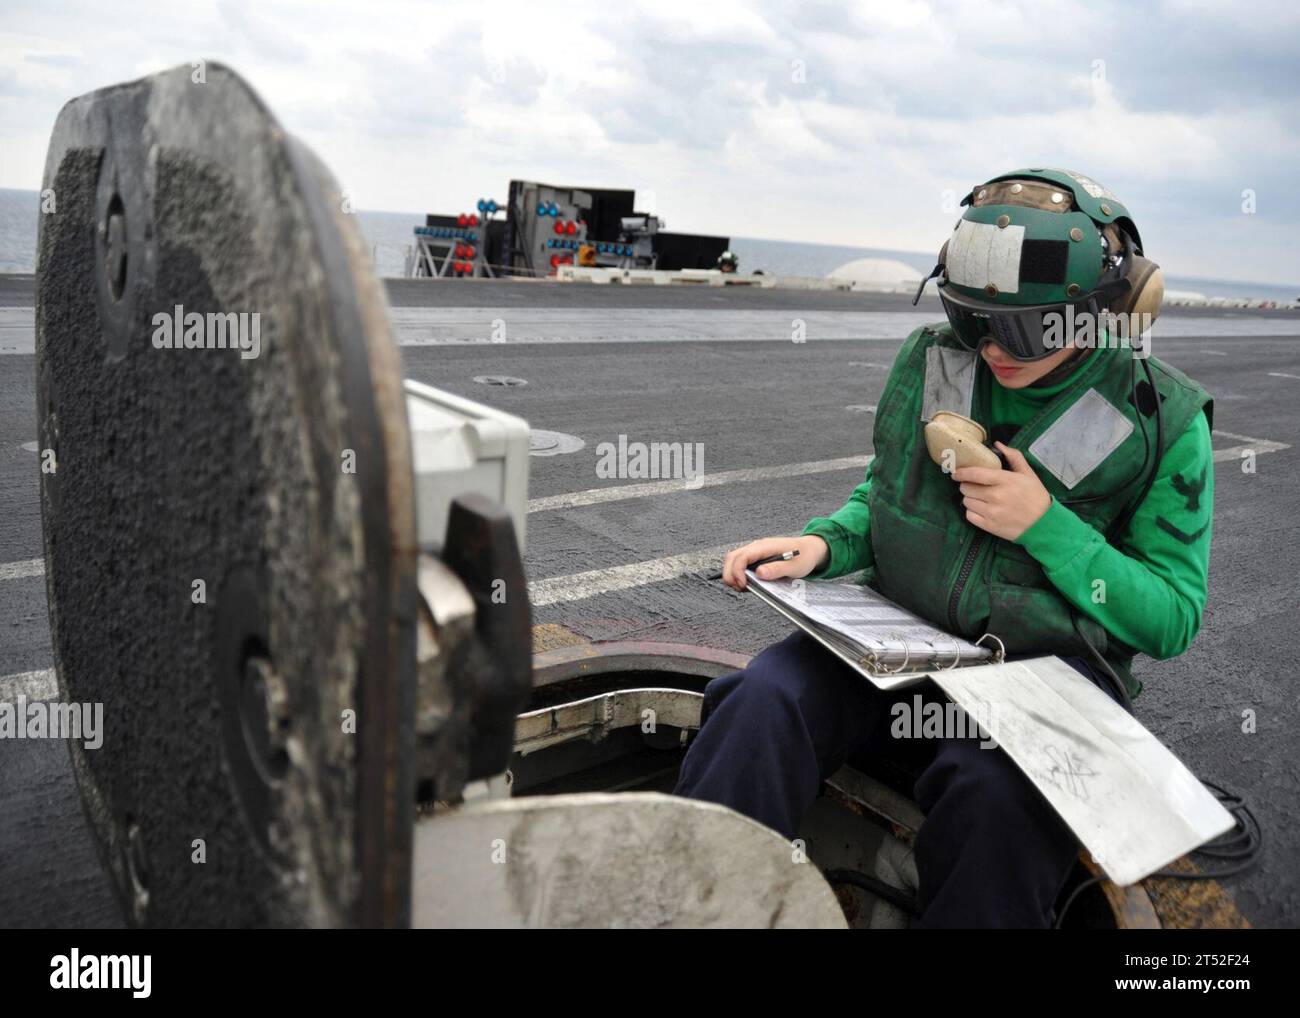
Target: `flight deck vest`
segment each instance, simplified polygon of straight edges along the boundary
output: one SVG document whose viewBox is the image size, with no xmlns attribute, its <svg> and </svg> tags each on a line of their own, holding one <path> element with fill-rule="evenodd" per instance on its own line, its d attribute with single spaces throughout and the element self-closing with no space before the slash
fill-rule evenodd
<svg viewBox="0 0 1300 1018">
<path fill-rule="evenodd" d="M 869 504 L 870 537 L 875 560 L 864 581 L 888 597 L 943 628 L 972 640 L 993 633 L 1008 652 L 1092 656 L 1076 625 L 1123 679 L 1132 697 L 1142 689 L 1129 668 L 1135 652 L 1073 607 L 1054 587 L 1037 561 L 1018 545 L 980 530 L 966 521 L 959 486 L 930 458 L 923 439 L 923 425 L 936 411 L 949 410 L 973 418 L 989 429 L 990 386 L 997 384 L 981 357 L 961 346 L 947 324 L 918 328 L 902 347 L 877 408 Z M 1103 534 L 1140 493 L 1155 455 L 1156 415 L 1147 377 L 1126 346 L 1092 349 L 1061 392 L 1005 444 L 1022 451 L 1049 493 Z M 1213 403 L 1206 391 L 1178 370 L 1150 358 L 1163 418 L 1163 446 L 1166 451 L 1203 409 L 1212 424 Z M 1134 402 L 1134 369 L 1139 382 Z"/>
</svg>

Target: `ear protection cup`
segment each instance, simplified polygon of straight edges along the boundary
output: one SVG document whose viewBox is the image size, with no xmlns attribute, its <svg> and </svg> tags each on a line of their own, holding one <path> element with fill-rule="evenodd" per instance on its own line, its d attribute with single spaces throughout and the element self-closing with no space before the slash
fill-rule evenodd
<svg viewBox="0 0 1300 1018">
<path fill-rule="evenodd" d="M 1128 270 L 1125 275 L 1130 284 L 1130 289 L 1121 302 L 1125 305 L 1122 312 L 1133 314 L 1149 314 L 1151 322 L 1155 320 L 1159 313 L 1165 289 L 1162 269 L 1155 263 L 1139 255 L 1128 258 Z"/>
<path fill-rule="evenodd" d="M 1113 246 L 1121 246 L 1124 253 L 1124 273 L 1122 278 L 1128 282 L 1128 289 L 1111 303 L 1110 310 L 1117 314 L 1149 314 L 1153 323 L 1158 315 L 1164 295 L 1164 283 L 1162 270 L 1156 263 L 1144 257 L 1135 239 L 1127 232 L 1112 226 L 1107 228 L 1106 234 Z"/>
</svg>

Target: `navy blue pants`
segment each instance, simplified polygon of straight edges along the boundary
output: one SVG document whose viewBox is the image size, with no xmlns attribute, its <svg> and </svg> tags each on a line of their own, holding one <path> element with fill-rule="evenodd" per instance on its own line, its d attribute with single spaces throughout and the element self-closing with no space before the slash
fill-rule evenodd
<svg viewBox="0 0 1300 1018">
<path fill-rule="evenodd" d="M 913 796 L 925 816 L 914 843 L 923 926 L 934 928 L 1046 928 L 1052 924 L 1052 909 L 1077 856 L 1079 844 L 1066 825 L 1001 748 L 981 748 L 979 738 L 899 739 L 890 736 L 892 704 L 901 700 L 911 705 L 916 694 L 945 703 L 943 693 L 932 682 L 891 693 L 879 690 L 801 630 L 757 654 L 745 669 L 711 681 L 705 688 L 701 727 L 684 758 L 674 794 L 725 804 L 793 839 L 821 784 L 851 756 L 863 752 L 884 755 L 916 775 Z M 1063 658 L 1115 699 L 1107 683 L 1081 658 Z"/>
</svg>

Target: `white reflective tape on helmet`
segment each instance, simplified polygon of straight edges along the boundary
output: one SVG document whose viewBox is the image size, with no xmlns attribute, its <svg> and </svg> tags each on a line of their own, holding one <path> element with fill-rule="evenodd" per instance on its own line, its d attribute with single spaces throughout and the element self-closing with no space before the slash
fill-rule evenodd
<svg viewBox="0 0 1300 1018">
<path fill-rule="evenodd" d="M 1019 288 L 1019 271 L 1025 228 L 1016 224 L 1000 228 L 991 224 L 978 223 L 963 219 L 959 223 L 949 243 L 946 265 L 948 280 L 958 285 L 984 290 L 989 284 L 996 286 L 999 293 L 1017 293 Z"/>
<path fill-rule="evenodd" d="M 1059 168 L 1056 172 L 1061 172 L 1074 180 L 1094 199 L 1106 199 L 1118 202 L 1119 198 L 1112 191 L 1088 177 L 1074 171 Z"/>
</svg>

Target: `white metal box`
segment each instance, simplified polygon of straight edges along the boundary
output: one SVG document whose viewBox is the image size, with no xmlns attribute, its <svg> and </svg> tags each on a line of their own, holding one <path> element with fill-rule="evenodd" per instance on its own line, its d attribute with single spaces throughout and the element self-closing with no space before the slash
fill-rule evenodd
<svg viewBox="0 0 1300 1018">
<path fill-rule="evenodd" d="M 411 380 L 404 381 L 411 438 L 417 513 L 417 535 L 421 548 L 442 547 L 452 498 L 475 491 L 504 505 L 512 517 L 521 555 L 525 546 L 529 444 L 529 424 L 521 418 Z"/>
</svg>

